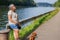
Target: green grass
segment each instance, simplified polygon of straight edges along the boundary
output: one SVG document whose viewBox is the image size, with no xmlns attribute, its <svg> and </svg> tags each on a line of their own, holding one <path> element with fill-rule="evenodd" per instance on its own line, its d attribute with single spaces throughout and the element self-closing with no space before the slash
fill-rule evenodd
<svg viewBox="0 0 60 40">
<path fill-rule="evenodd" d="M 21 38 L 21 40 L 26 37 L 36 29 L 40 26 L 38 25 L 40 25 L 45 22 L 49 20 L 51 18 L 58 13 L 59 10 L 57 8 L 56 10 L 49 12 L 48 13 L 41 16 L 35 19 L 31 24 L 24 28 L 20 30 L 19 35 Z M 13 33 L 13 31 L 11 31 L 9 36 L 9 40 L 14 40 Z"/>
</svg>

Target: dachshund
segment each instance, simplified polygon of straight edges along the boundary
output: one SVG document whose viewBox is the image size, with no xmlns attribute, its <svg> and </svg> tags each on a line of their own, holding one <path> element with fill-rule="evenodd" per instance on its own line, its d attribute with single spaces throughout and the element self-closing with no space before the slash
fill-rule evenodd
<svg viewBox="0 0 60 40">
<path fill-rule="evenodd" d="M 34 31 L 31 36 L 30 35 L 29 40 L 35 40 L 35 38 L 37 35 L 36 31 L 35 33 Z"/>
</svg>

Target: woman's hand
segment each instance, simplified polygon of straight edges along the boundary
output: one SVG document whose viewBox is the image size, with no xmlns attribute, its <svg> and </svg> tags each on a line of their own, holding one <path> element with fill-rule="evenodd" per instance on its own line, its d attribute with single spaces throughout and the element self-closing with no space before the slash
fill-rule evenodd
<svg viewBox="0 0 60 40">
<path fill-rule="evenodd" d="M 21 26 L 20 22 L 18 22 L 18 25 Z"/>
</svg>

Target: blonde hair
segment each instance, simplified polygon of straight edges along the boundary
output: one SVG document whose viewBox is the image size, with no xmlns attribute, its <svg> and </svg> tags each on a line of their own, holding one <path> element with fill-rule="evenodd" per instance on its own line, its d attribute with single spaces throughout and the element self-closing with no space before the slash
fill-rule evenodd
<svg viewBox="0 0 60 40">
<path fill-rule="evenodd" d="M 14 6 L 14 4 L 10 4 L 9 7 L 9 9 Z"/>
</svg>

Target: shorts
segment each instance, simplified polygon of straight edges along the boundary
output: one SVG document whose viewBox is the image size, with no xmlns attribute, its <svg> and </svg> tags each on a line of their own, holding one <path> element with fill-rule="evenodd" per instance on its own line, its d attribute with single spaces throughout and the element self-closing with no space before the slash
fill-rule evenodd
<svg viewBox="0 0 60 40">
<path fill-rule="evenodd" d="M 10 24 L 10 28 L 13 29 L 21 29 L 21 28 L 18 24 L 14 25 L 16 24 Z"/>
</svg>

